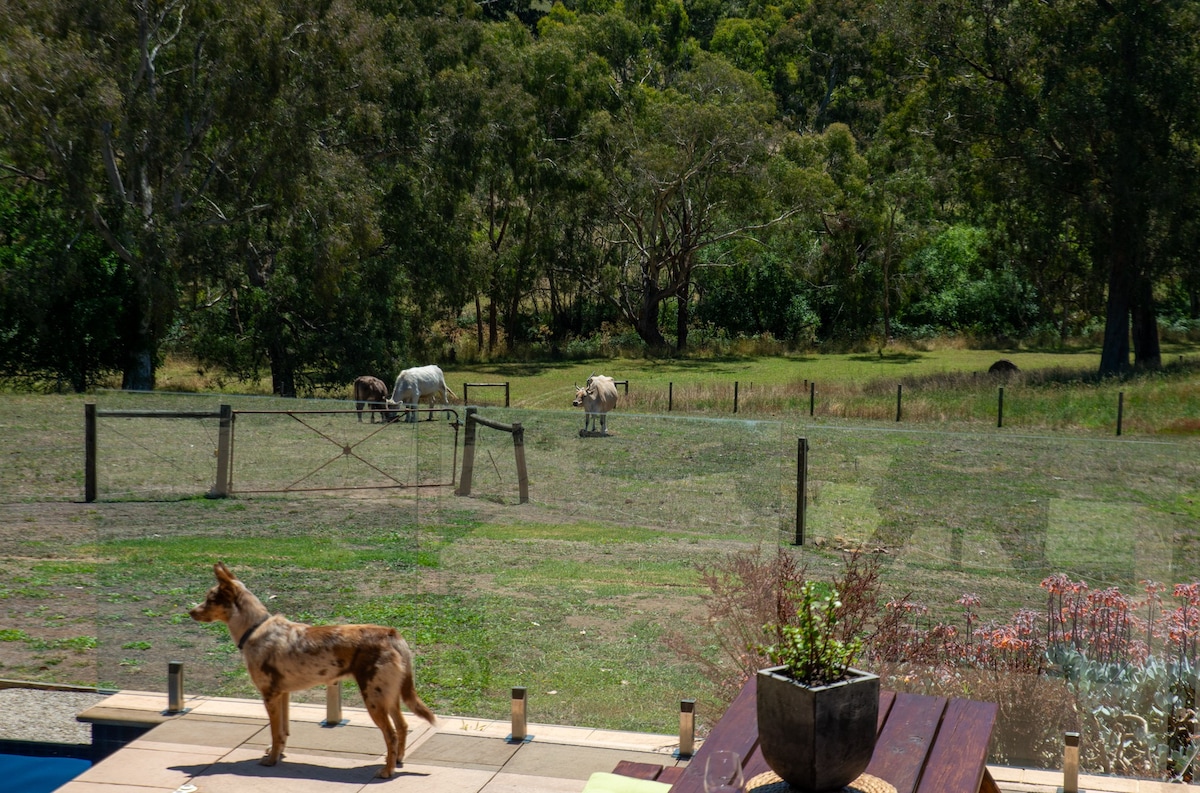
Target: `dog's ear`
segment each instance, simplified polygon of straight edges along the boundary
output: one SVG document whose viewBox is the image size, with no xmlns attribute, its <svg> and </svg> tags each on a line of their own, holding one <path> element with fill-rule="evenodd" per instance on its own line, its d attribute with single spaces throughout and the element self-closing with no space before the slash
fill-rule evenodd
<svg viewBox="0 0 1200 793">
<path fill-rule="evenodd" d="M 217 562 L 214 566 L 215 575 L 219 582 L 225 583 L 229 583 L 237 579 L 236 578 L 227 566 L 222 562 Z"/>
</svg>

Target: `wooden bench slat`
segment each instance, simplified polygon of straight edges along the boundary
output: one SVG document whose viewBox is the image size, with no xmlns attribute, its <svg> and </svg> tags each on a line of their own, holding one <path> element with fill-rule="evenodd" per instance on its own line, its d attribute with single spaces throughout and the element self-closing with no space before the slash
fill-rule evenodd
<svg viewBox="0 0 1200 793">
<path fill-rule="evenodd" d="M 657 780 L 665 768 L 661 765 L 623 760 L 617 763 L 612 773 L 639 779 L 650 780 Z"/>
<path fill-rule="evenodd" d="M 995 703 L 955 699 L 948 704 L 935 743 L 930 752 L 918 789 L 919 793 L 978 793 L 986 768 L 985 763 L 998 708 Z"/>
<path fill-rule="evenodd" d="M 895 699 L 895 692 L 890 690 L 884 690 L 880 692 L 880 698 L 877 722 L 877 736 L 882 730 L 883 726 L 887 719 Z"/>
<path fill-rule="evenodd" d="M 897 693 L 879 738 L 879 742 L 866 773 L 885 779 L 896 787 L 897 793 L 914 793 L 921 774 L 922 762 L 936 736 L 946 704 L 945 698 L 903 693 Z"/>
<path fill-rule="evenodd" d="M 675 784 L 682 775 L 687 766 L 668 766 L 663 768 L 661 774 L 657 777 L 657 781 L 663 782 L 669 784 Z"/>
</svg>

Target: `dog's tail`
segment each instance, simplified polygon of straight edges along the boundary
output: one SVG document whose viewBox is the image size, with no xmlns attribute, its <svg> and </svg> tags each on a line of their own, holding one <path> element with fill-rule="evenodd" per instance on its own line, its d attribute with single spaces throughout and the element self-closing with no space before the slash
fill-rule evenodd
<svg viewBox="0 0 1200 793">
<path fill-rule="evenodd" d="M 436 718 L 434 714 L 419 697 L 416 692 L 413 676 L 410 673 L 403 682 L 401 688 L 401 699 L 408 707 L 412 712 L 432 725 L 436 725 Z"/>
</svg>

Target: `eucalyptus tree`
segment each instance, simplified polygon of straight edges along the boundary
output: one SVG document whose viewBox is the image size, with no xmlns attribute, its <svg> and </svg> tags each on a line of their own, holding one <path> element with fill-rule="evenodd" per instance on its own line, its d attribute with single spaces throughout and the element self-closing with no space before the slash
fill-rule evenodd
<svg viewBox="0 0 1200 793">
<path fill-rule="evenodd" d="M 63 195 L 72 215 L 84 219 L 128 269 L 132 286 L 122 305 L 130 326 L 123 338 L 125 387 L 151 389 L 162 343 L 175 323 L 184 280 L 203 289 L 213 281 L 216 295 L 200 295 L 199 305 L 223 298 L 228 275 L 219 268 L 225 257 L 240 257 L 247 279 L 274 273 L 283 238 L 305 246 L 313 241 L 294 234 L 298 224 L 309 222 L 328 250 L 344 244 L 325 235 L 347 223 L 306 211 L 323 202 L 312 175 L 344 152 L 339 102 L 346 102 L 356 59 L 373 50 L 367 40 L 376 26 L 358 24 L 352 0 L 313 4 L 281 4 L 264 0 L 131 0 L 50 0 L 34 3 L 7 1 L 0 9 L 6 24 L 0 66 L 0 163 L 7 172 Z M 291 391 L 285 360 L 280 391 Z M 278 339 L 272 356 L 291 345 Z"/>
<path fill-rule="evenodd" d="M 397 79 L 397 67 L 385 57 L 389 25 L 349 0 L 289 13 L 255 13 L 236 35 L 256 39 L 241 42 L 240 70 L 261 80 L 261 102 L 237 144 L 240 152 L 221 166 L 208 197 L 222 221 L 189 226 L 182 257 L 191 312 L 184 316 L 198 352 L 212 357 L 241 376 L 256 377 L 261 366 L 269 370 L 274 392 L 288 397 L 317 386 L 338 386 L 364 372 L 390 372 L 407 344 L 401 308 L 408 284 L 383 258 L 379 217 L 384 183 L 375 164 L 395 146 L 381 118 Z"/>
<path fill-rule="evenodd" d="M 515 20 L 485 23 L 474 19 L 459 20 L 453 30 L 432 19 L 418 21 L 429 80 L 428 97 L 416 118 L 421 130 L 419 148 L 401 169 L 388 200 L 387 236 L 392 254 L 410 273 L 425 314 L 454 312 L 473 299 L 479 348 L 498 349 L 502 338 L 510 346 L 523 336 L 542 295 L 551 314 L 566 317 L 579 293 L 572 276 L 588 259 L 596 177 L 587 129 L 612 101 L 613 72 L 606 55 L 591 49 L 597 37 L 605 40 L 604 50 L 619 58 L 630 51 L 616 23 L 617 36 L 599 35 L 580 26 L 579 16 L 557 6 L 541 22 L 537 38 Z"/>
<path fill-rule="evenodd" d="M 495 254 L 492 284 L 499 288 L 492 302 L 500 301 L 507 339 L 516 339 L 523 306 L 545 294 L 551 316 L 570 310 L 562 304 L 563 297 L 581 298 L 575 284 L 558 276 L 591 259 L 594 247 L 592 233 L 600 207 L 598 196 L 602 177 L 596 170 L 589 130 L 614 107 L 613 74 L 605 57 L 580 44 L 587 31 L 579 30 L 575 18 L 559 8 L 541 22 L 538 39 L 526 42 L 509 35 L 506 40 L 513 46 L 512 59 L 520 79 L 512 84 L 514 99 L 501 102 L 505 123 L 494 126 L 510 133 L 490 147 L 484 174 L 489 251 Z M 528 307 L 536 315 L 536 304 Z"/>
<path fill-rule="evenodd" d="M 932 6 L 918 2 L 908 6 L 933 85 L 930 125 L 946 151 L 968 158 L 986 195 L 996 201 L 1020 202 L 1021 193 L 1037 192 L 1033 205 L 1061 207 L 1059 215 L 1029 219 L 1028 228 L 1039 233 L 1049 222 L 1058 225 L 1053 237 L 1085 250 L 1094 267 L 1093 276 L 1106 286 L 1105 327 L 1100 374 L 1117 374 L 1129 368 L 1130 339 L 1137 367 L 1158 367 L 1160 360 L 1154 291 L 1176 260 L 1179 213 L 1194 205 L 1200 167 L 1200 22 L 1196 3 L 1183 0 L 1068 0 L 1052 3 L 1026 3 L 1003 0 L 956 0 Z"/>
<path fill-rule="evenodd" d="M 30 187 L 0 183 L 0 375 L 33 384 L 60 386 L 64 384 L 79 393 L 95 385 L 102 378 L 121 369 L 120 338 L 125 319 L 120 299 L 127 290 L 128 270 L 87 226 L 66 220 L 57 195 Z"/>
<path fill-rule="evenodd" d="M 874 153 L 893 169 L 889 170 L 867 158 L 847 125 L 836 122 L 822 132 L 788 136 L 780 153 L 797 167 L 811 196 L 806 202 L 812 209 L 802 232 L 811 240 L 807 246 L 797 245 L 797 268 L 812 287 L 811 300 L 823 337 L 865 337 L 888 332 L 892 309 L 889 300 L 894 290 L 895 269 L 915 242 L 924 188 L 921 169 L 911 165 L 904 167 L 896 154 Z"/>
<path fill-rule="evenodd" d="M 887 114 L 905 100 L 910 72 L 896 38 L 893 4 L 879 3 L 874 0 L 815 0 L 771 7 L 781 17 L 777 23 L 764 27 L 767 34 L 765 57 L 782 118 L 794 129 L 821 132 L 834 122 L 848 125 L 863 141 L 873 136 Z"/>
<path fill-rule="evenodd" d="M 387 55 L 393 63 L 403 63 L 385 109 L 384 124 L 391 147 L 378 165 L 380 183 L 384 185 L 382 224 L 385 258 L 406 286 L 407 334 L 418 351 L 425 352 L 423 336 L 438 320 L 456 315 L 483 288 L 483 264 L 477 242 L 479 219 L 473 197 L 485 131 L 480 113 L 487 94 L 486 73 L 475 65 L 485 38 L 485 28 L 475 4 L 467 2 L 443 10 L 434 2 L 398 20 Z"/>
<path fill-rule="evenodd" d="M 893 336 L 892 321 L 898 310 L 903 310 L 912 276 L 904 266 L 911 254 L 922 247 L 940 224 L 935 202 L 940 191 L 935 151 L 926 138 L 912 133 L 907 124 L 907 112 L 891 113 L 864 153 L 870 176 L 867 197 L 867 211 L 875 218 L 876 240 L 872 247 L 880 279 L 878 296 L 883 338 L 885 342 Z"/>
<path fill-rule="evenodd" d="M 526 29 L 513 23 L 499 23 L 488 26 L 488 45 L 482 53 L 488 83 L 480 109 L 480 125 L 483 131 L 475 193 L 481 223 L 478 233 L 486 273 L 488 350 L 497 347 L 501 320 L 510 349 L 521 334 L 522 306 L 546 272 L 537 241 L 552 231 L 546 224 L 552 202 L 570 197 L 554 195 L 555 173 L 570 155 L 559 142 L 575 132 L 559 123 L 574 110 L 567 105 L 571 98 L 559 95 L 569 90 L 576 54 L 551 45 L 536 44 Z"/>
<path fill-rule="evenodd" d="M 612 222 L 603 237 L 607 252 L 607 296 L 648 346 L 663 349 L 668 343 L 659 322 L 660 310 L 669 299 L 676 307 L 675 338 L 678 351 L 687 347 L 693 277 L 702 251 L 734 238 L 748 237 L 795 215 L 802 209 L 783 197 L 784 187 L 772 170 L 772 144 L 776 135 L 773 100 L 754 77 L 731 66 L 721 56 L 698 53 L 691 68 L 675 73 L 664 87 L 636 86 L 614 120 L 608 148 L 603 151 L 605 172 L 610 175 L 606 198 Z"/>
</svg>

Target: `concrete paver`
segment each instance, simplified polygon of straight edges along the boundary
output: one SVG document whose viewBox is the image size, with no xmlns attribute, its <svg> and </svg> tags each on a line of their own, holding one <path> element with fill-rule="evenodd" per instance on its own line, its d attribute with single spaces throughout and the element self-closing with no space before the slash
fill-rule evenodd
<svg viewBox="0 0 1200 793">
<path fill-rule="evenodd" d="M 453 734 L 437 734 L 429 737 L 407 753 L 405 762 L 433 765 L 451 765 L 482 770 L 498 771 L 510 760 L 520 747 L 506 742 L 501 738 Z"/>
<path fill-rule="evenodd" d="M 254 748 L 239 748 L 231 751 L 217 762 L 200 771 L 191 781 L 199 791 L 227 791 L 239 793 L 277 793 L 283 789 L 293 793 L 357 793 L 376 777 L 382 758 L 357 758 L 326 755 L 318 756 L 289 751 L 286 760 L 272 767 L 259 765 L 263 753 Z"/>
<path fill-rule="evenodd" d="M 592 773 L 599 771 L 611 771 L 622 760 L 674 766 L 674 758 L 669 755 L 665 755 L 609 748 L 561 744 L 539 743 L 535 741 L 521 746 L 519 750 L 503 768 L 507 772 L 530 775 L 538 774 L 545 776 L 579 780 L 584 783 Z"/>
<path fill-rule="evenodd" d="M 231 749 L 251 740 L 259 733 L 269 731 L 263 723 L 238 723 L 211 717 L 202 717 L 168 721 L 154 729 L 154 741 L 159 742 Z"/>
<path fill-rule="evenodd" d="M 147 748 L 134 743 L 89 768 L 81 777 L 93 782 L 115 784 L 134 782 L 141 785 L 174 790 L 187 783 L 196 775 L 219 758 L 220 754 L 195 750 L 191 747 L 162 744 Z"/>
<path fill-rule="evenodd" d="M 380 780 L 372 784 L 372 791 L 381 790 L 391 793 L 400 793 L 437 791 L 441 793 L 481 793 L 496 776 L 496 772 L 476 769 L 447 766 L 432 766 L 406 762 L 390 780 Z M 566 793 L 580 793 L 582 785 L 563 792 Z"/>
<path fill-rule="evenodd" d="M 567 780 L 550 777 L 504 773 L 498 773 L 481 789 L 480 793 L 578 793 L 582 788 L 576 780 Z"/>
<path fill-rule="evenodd" d="M 116 784 L 86 781 L 81 779 L 75 779 L 56 789 L 55 793 L 175 793 L 176 788 L 156 787 L 151 787 L 129 783 Z"/>
</svg>

